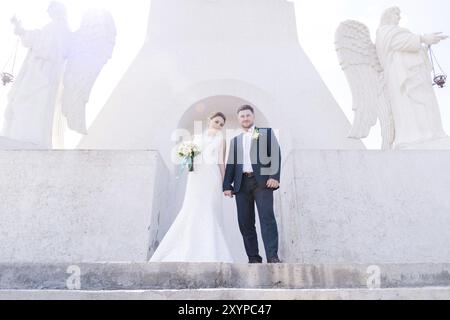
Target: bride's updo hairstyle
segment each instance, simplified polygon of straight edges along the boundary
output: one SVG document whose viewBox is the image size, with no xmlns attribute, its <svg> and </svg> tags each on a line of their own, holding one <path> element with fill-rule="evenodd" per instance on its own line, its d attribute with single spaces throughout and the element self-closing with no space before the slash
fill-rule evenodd
<svg viewBox="0 0 450 320">
<path fill-rule="evenodd" d="M 221 112 L 218 112 L 214 113 L 207 119 L 212 120 L 218 117 L 221 117 L 224 121 L 226 124 L 227 119 L 225 115 Z"/>
</svg>

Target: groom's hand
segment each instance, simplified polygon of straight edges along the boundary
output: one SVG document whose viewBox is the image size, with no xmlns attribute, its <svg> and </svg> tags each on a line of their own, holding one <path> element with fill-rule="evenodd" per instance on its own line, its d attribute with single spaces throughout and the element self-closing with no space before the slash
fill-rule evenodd
<svg viewBox="0 0 450 320">
<path fill-rule="evenodd" d="M 279 181 L 278 181 L 274 179 L 269 179 L 267 182 L 267 188 L 272 189 L 277 189 L 281 186 L 280 185 Z"/>
<path fill-rule="evenodd" d="M 224 195 L 229 198 L 233 198 L 234 196 L 232 191 L 226 191 L 225 190 Z"/>
</svg>

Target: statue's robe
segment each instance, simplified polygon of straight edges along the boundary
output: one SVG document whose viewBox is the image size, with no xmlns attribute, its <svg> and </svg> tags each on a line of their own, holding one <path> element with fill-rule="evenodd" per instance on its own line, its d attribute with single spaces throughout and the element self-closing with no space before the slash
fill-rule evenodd
<svg viewBox="0 0 450 320">
<path fill-rule="evenodd" d="M 432 85 L 431 72 L 431 64 L 427 54 L 427 49 L 421 42 L 421 37 L 399 26 L 389 25 L 378 28 L 376 45 L 379 58 L 384 70 L 388 96 L 391 102 L 396 133 L 395 147 L 400 148 L 409 146 L 413 144 L 446 137 L 443 126 L 437 99 Z"/>
<path fill-rule="evenodd" d="M 39 148 L 52 148 L 52 136 L 55 108 L 59 94 L 62 76 L 64 69 L 67 52 L 67 42 L 70 32 L 66 23 L 53 22 L 39 30 L 28 31 L 23 30 L 19 34 L 23 44 L 29 51 L 20 72 L 15 81 L 8 96 L 8 104 L 6 109 L 3 135 L 11 139 L 33 143 Z"/>
</svg>

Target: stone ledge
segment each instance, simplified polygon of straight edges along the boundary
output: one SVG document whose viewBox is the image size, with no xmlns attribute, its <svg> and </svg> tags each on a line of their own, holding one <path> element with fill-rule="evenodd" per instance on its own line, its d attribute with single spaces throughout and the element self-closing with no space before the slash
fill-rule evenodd
<svg viewBox="0 0 450 320">
<path fill-rule="evenodd" d="M 449 183 L 448 174 L 450 167 L 450 150 L 432 151 L 422 150 L 393 152 L 379 151 L 346 151 L 296 150 L 286 159 L 282 179 L 283 187 L 277 195 L 277 203 L 279 218 L 281 257 L 293 263 L 314 264 L 348 264 L 361 263 L 365 264 L 432 263 L 450 263 L 450 234 L 447 229 L 450 224 L 450 199 L 448 195 Z"/>
<path fill-rule="evenodd" d="M 248 289 L 367 289 L 370 275 L 369 265 L 309 265 L 291 264 L 269 265 L 223 264 L 145 263 L 99 263 L 95 264 L 71 264 L 78 266 L 81 276 L 81 289 L 93 291 L 114 290 L 167 290 L 233 288 Z M 71 275 L 67 273 L 70 264 L 0 264 L 0 290 L 67 290 L 66 282 Z M 378 266 L 381 273 L 381 288 L 450 287 L 450 264 L 392 264 Z"/>
<path fill-rule="evenodd" d="M 156 242 L 161 211 L 165 205 L 165 191 L 167 170 L 158 153 L 153 151 L 79 151 L 33 151 L 17 150 L 15 151 L 0 151 L 0 193 L 1 197 L 0 206 L 1 219 L 0 228 L 0 262 L 9 263 L 23 262 L 36 263 L 64 263 L 74 261 L 94 262 L 113 261 L 147 262 Z"/>
</svg>

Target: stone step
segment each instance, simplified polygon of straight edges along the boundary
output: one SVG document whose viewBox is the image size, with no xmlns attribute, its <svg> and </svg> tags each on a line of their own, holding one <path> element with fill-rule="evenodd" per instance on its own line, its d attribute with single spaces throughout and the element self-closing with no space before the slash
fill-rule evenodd
<svg viewBox="0 0 450 320">
<path fill-rule="evenodd" d="M 89 291 L 147 290 L 224 289 L 334 289 L 401 288 L 450 287 L 450 264 L 389 264 L 376 266 L 362 265 L 316 265 L 287 264 L 271 265 L 223 264 L 201 263 L 197 264 L 175 263 L 150 263 L 146 264 L 126 263 L 101 263 L 61 264 L 18 264 L 0 264 L 0 290 L 62 290 L 74 288 Z"/>
<path fill-rule="evenodd" d="M 326 289 L 304 290 L 288 290 L 278 289 L 266 290 L 244 289 L 212 289 L 190 290 L 151 290 L 139 291 L 135 290 L 131 291 L 80 291 L 58 290 L 35 290 L 31 291 L 15 290 L 6 290 L 0 291 L 0 300 L 176 300 L 200 301 L 204 300 L 253 301 L 302 300 L 450 300 L 450 288 L 427 288 L 408 288 L 386 289 Z"/>
</svg>

